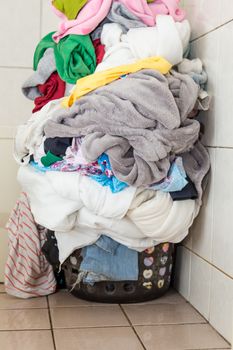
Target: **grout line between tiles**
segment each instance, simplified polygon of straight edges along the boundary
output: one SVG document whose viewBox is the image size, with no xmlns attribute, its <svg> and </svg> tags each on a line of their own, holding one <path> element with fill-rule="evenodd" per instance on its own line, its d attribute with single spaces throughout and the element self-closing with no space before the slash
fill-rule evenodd
<svg viewBox="0 0 233 350">
<path fill-rule="evenodd" d="M 54 333 L 52 321 L 50 309 L 49 303 L 48 296 L 46 296 L 47 304 L 48 313 L 49 317 L 49 320 L 51 328 L 52 341 L 53 341 L 54 350 L 56 350 L 56 346 Z"/>
<path fill-rule="evenodd" d="M 74 309 L 83 308 L 81 309 L 88 308 L 105 308 L 110 306 L 113 307 L 118 305 L 116 304 L 107 304 L 103 305 L 73 305 L 55 306 L 50 306 L 50 309 L 56 310 L 57 309 L 67 309 L 76 308 Z M 163 301 L 159 301 L 159 299 L 156 303 L 152 303 L 148 304 L 147 302 L 141 303 L 134 303 L 124 304 L 124 306 L 135 306 L 154 305 L 176 305 L 176 303 L 170 303 Z M 185 300 L 177 304 L 185 304 L 189 302 L 185 299 L 183 299 Z M 182 295 L 181 297 L 183 298 Z"/>
<path fill-rule="evenodd" d="M 158 324 L 140 324 L 132 325 L 132 327 L 161 327 L 179 326 L 183 326 L 187 325 L 191 326 L 204 325 L 208 325 L 213 328 L 215 332 L 219 334 L 208 322 L 203 322 L 201 323 L 174 323 Z M 224 336 L 220 335 L 222 339 L 223 338 L 226 341 L 223 337 Z M 192 350 L 194 349 L 189 349 Z"/>
<path fill-rule="evenodd" d="M 150 326 L 157 327 L 164 326 L 162 327 L 171 326 L 176 326 L 193 325 L 208 325 L 212 327 L 213 328 L 208 322 L 207 319 L 205 322 L 193 323 L 192 322 L 188 323 L 176 323 L 156 324 L 138 324 L 132 325 L 130 322 L 130 325 L 110 325 L 86 326 L 82 326 L 58 327 L 54 327 L 53 330 L 66 329 L 96 329 L 103 328 L 107 329 L 112 328 L 127 328 L 142 327 L 146 327 Z M 214 329 L 217 333 L 216 329 Z M 221 336 L 223 339 L 222 335 Z"/>
<path fill-rule="evenodd" d="M 0 333 L 3 332 L 16 332 L 31 331 L 29 332 L 33 331 L 31 332 L 36 331 L 50 331 L 50 329 L 46 328 L 42 328 L 38 329 L 40 328 L 36 329 L 38 328 L 34 329 L 27 328 L 23 329 L 4 329 L 6 330 L 2 329 L 1 328 Z"/>
<path fill-rule="evenodd" d="M 233 145 L 232 147 L 230 146 L 210 146 L 206 145 L 205 147 L 213 149 L 231 149 L 232 150 L 233 149 Z"/>
<path fill-rule="evenodd" d="M 189 270 L 188 274 L 189 272 L 188 279 L 188 300 L 190 300 L 191 292 L 191 282 L 192 266 L 192 257 L 190 253 L 189 256 L 190 254 L 189 259 Z"/>
<path fill-rule="evenodd" d="M 59 327 L 55 327 L 52 329 L 57 331 L 63 329 L 61 330 L 66 330 L 83 329 L 81 330 L 88 329 L 105 329 L 122 328 L 133 328 L 129 325 L 100 325 L 96 326 L 79 326 Z"/>
<path fill-rule="evenodd" d="M 196 38 L 192 39 L 190 42 L 192 43 L 200 39 L 213 32 L 221 28 L 221 27 L 225 27 L 224 26 L 229 24 L 229 23 L 233 22 L 233 19 L 230 20 L 212 29 Z"/>
<path fill-rule="evenodd" d="M 208 321 L 201 321 L 203 322 L 193 323 L 195 322 L 179 323 L 166 323 L 162 324 L 164 323 L 158 324 L 135 324 L 130 327 L 144 327 L 142 326 L 146 327 L 150 326 L 157 327 L 164 326 L 162 327 L 167 326 L 175 326 L 192 325 L 209 325 Z M 202 314 L 201 316 L 203 317 Z M 196 309 L 195 310 L 196 312 Z"/>
<path fill-rule="evenodd" d="M 104 305 L 72 305 L 56 306 L 50 306 L 50 309 L 56 310 L 57 309 L 72 309 L 70 308 L 74 309 L 83 308 L 81 309 L 88 308 L 101 308 L 101 307 L 105 308 L 111 306 L 111 307 L 113 306 L 117 306 L 117 304 L 106 304 Z"/>
<path fill-rule="evenodd" d="M 213 268 L 211 268 L 210 273 L 210 282 L 208 294 L 208 318 L 207 316 L 208 322 L 210 321 L 211 305 L 211 300 L 212 290 L 213 274 Z"/>
<path fill-rule="evenodd" d="M 7 69 L 30 69 L 31 71 L 32 67 L 24 66 L 4 66 L 0 65 L 0 69 L 4 68 Z"/>
<path fill-rule="evenodd" d="M 211 217 L 213 218 L 211 221 L 210 231 L 211 235 L 210 250 L 210 255 L 211 263 L 213 260 L 213 249 L 214 233 L 215 215 L 214 216 L 215 198 L 215 191 L 214 191 L 211 202 Z M 212 285 L 213 279 L 213 268 L 211 265 L 210 278 L 210 284 L 208 294 L 208 315 L 207 319 L 210 320 L 211 306 Z M 215 185 L 216 167 L 216 150 L 215 148 L 213 152 L 214 154 L 213 164 L 212 173 L 212 183 L 213 189 L 215 189 Z"/>
<path fill-rule="evenodd" d="M 215 268 L 220 272 L 224 274 L 226 276 L 232 280 L 233 278 L 232 276 L 225 272 L 215 265 L 210 262 L 206 259 L 197 253 L 195 252 L 191 249 L 185 246 L 184 246 L 185 248 L 195 255 L 203 260 L 211 266 Z"/>
<path fill-rule="evenodd" d="M 130 319 L 124 309 L 121 304 L 119 306 L 122 312 L 126 318 L 129 323 L 131 327 L 131 328 L 136 336 L 141 345 L 144 350 L 146 350 L 146 348 L 143 343 L 141 339 L 137 333 L 135 329 L 130 320 Z"/>
<path fill-rule="evenodd" d="M 141 324 L 133 325 L 130 323 L 132 325 L 121 325 L 117 326 L 113 325 L 101 326 L 95 326 L 87 327 L 89 326 L 79 327 L 65 327 L 53 328 L 52 330 L 69 329 L 98 329 L 103 328 L 107 329 L 112 328 L 132 328 L 135 334 L 134 326 L 135 327 L 149 327 L 147 326 L 157 327 L 164 326 L 162 327 L 173 326 L 178 326 L 191 325 L 191 326 L 203 324 L 201 325 L 207 325 L 211 326 L 214 330 L 215 332 L 219 334 L 209 323 L 179 323 L 173 324 L 175 323 L 157 324 Z M 51 329 L 46 328 L 40 329 L 31 329 L 28 328 L 24 329 L 12 329 L 0 330 L 0 334 L 2 332 L 14 332 L 33 331 L 51 331 Z M 220 336 L 226 341 L 221 335 Z M 139 336 L 136 333 L 137 337 Z"/>
<path fill-rule="evenodd" d="M 18 307 L 14 308 L 0 308 L 0 312 L 3 311 L 20 311 L 35 310 L 47 310 L 47 308 L 45 307 L 31 307 L 27 308 L 29 307 L 25 308 L 24 307 L 18 308 L 20 307 L 16 308 Z M 1 292 L 0 294 L 1 296 Z"/>
</svg>

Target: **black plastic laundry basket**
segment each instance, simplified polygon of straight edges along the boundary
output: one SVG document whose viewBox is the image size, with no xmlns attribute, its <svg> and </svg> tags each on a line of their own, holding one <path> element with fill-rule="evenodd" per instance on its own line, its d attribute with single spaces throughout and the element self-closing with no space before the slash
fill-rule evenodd
<svg viewBox="0 0 233 350">
<path fill-rule="evenodd" d="M 139 254 L 139 277 L 138 281 L 123 281 L 119 282 L 115 281 L 99 282 L 92 285 L 77 282 L 79 271 L 79 267 L 82 259 L 80 255 L 81 250 L 77 250 L 67 259 L 63 265 L 66 282 L 67 287 L 74 296 L 91 301 L 105 303 L 131 303 L 148 301 L 160 297 L 169 289 L 173 264 L 174 249 L 174 245 L 169 243 L 166 243 L 150 248 Z"/>
</svg>

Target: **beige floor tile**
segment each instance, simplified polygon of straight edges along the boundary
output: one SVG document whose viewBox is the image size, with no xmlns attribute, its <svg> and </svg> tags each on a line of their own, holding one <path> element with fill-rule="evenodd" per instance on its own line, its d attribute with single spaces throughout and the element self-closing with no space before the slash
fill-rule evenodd
<svg viewBox="0 0 233 350">
<path fill-rule="evenodd" d="M 93 327 L 116 326 L 129 326 L 128 322 L 121 310 L 119 306 L 107 306 L 103 308 L 97 307 L 96 306 L 83 308 L 84 307 L 66 308 L 57 308 L 51 309 L 51 314 L 53 326 L 55 328 L 76 328 Z"/>
<path fill-rule="evenodd" d="M 122 305 L 125 311 L 133 325 L 148 325 L 171 324 L 196 323 L 202 323 L 206 322 L 204 318 L 195 310 L 187 303 L 181 304 L 168 304 L 146 305 Z"/>
<path fill-rule="evenodd" d="M 0 342 L 2 350 L 52 350 L 54 349 L 53 345 L 52 336 L 50 331 L 15 331 L 7 332 L 3 331 L 5 332 L 0 332 Z"/>
<path fill-rule="evenodd" d="M 5 293 L 5 288 L 4 284 L 1 283 L 0 286 L 0 293 Z"/>
<path fill-rule="evenodd" d="M 49 296 L 49 305 L 51 308 L 64 307 L 86 306 L 107 306 L 110 304 L 98 303 L 90 302 L 77 298 L 72 295 L 67 291 L 59 291 L 59 292 Z"/>
<path fill-rule="evenodd" d="M 229 346 L 225 341 L 212 327 L 207 324 L 199 324 L 195 325 L 177 325 L 155 326 L 149 326 L 135 327 L 136 330 L 147 350 L 180 350 L 203 349 L 211 349 L 219 347 L 225 349 Z"/>
<path fill-rule="evenodd" d="M 5 294 L 0 294 L 0 309 L 23 309 L 42 308 L 47 308 L 47 302 L 46 297 L 26 299 L 21 299 Z"/>
<path fill-rule="evenodd" d="M 67 349 L 72 350 L 120 350 L 118 349 L 127 350 L 144 350 L 138 339 L 131 328 L 114 327 L 114 328 L 75 329 L 71 330 L 70 329 L 54 330 L 55 334 L 56 350 L 63 350 Z"/>
<path fill-rule="evenodd" d="M 139 303 L 135 304 L 127 304 L 130 305 L 144 305 L 163 304 L 178 304 L 187 303 L 187 302 L 178 292 L 173 289 L 170 289 L 165 295 L 161 297 L 148 302 Z"/>
<path fill-rule="evenodd" d="M 36 330 L 45 329 L 50 329 L 50 325 L 48 313 L 48 310 L 44 309 L 30 309 L 26 310 L 0 310 L 0 330 L 25 330 L 38 329 Z"/>
</svg>

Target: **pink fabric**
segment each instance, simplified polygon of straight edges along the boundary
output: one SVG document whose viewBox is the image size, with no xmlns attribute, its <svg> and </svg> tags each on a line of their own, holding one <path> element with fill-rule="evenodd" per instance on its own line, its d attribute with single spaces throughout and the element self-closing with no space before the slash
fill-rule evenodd
<svg viewBox="0 0 233 350">
<path fill-rule="evenodd" d="M 77 19 L 73 20 L 67 20 L 66 16 L 52 6 L 54 12 L 59 15 L 59 16 L 63 21 L 59 26 L 58 30 L 53 36 L 54 41 L 57 42 L 62 38 L 70 34 L 86 35 L 93 31 L 98 25 L 107 15 L 111 7 L 112 0 L 89 0 L 85 6 L 81 10 L 78 15 Z"/>
<path fill-rule="evenodd" d="M 155 17 L 159 14 L 171 15 L 176 22 L 180 22 L 184 20 L 185 18 L 185 11 L 179 7 L 179 4 L 180 0 L 157 0 L 153 3 L 150 3 L 149 5 L 150 9 L 152 12 L 154 17 Z"/>
<path fill-rule="evenodd" d="M 60 39 L 70 34 L 86 35 L 93 31 L 107 15 L 114 0 L 88 0 L 87 4 L 82 8 L 75 20 L 68 20 L 65 15 L 58 10 L 52 5 L 53 11 L 60 17 L 62 21 L 57 32 L 53 36 L 54 42 L 59 42 Z M 171 15 L 175 21 L 182 21 L 185 17 L 185 11 L 179 8 L 179 4 L 180 0 L 157 0 L 153 3 L 148 4 L 146 0 L 117 0 L 121 3 L 140 19 L 148 26 L 154 26 L 156 21 L 156 16 L 159 14 L 164 14 Z"/>
<path fill-rule="evenodd" d="M 149 5 L 146 0 L 133 0 L 135 1 L 129 0 L 119 0 L 117 1 L 123 4 L 123 5 L 135 15 L 143 21 L 146 25 L 150 26 L 154 26 L 155 24 L 155 18 L 151 10 Z M 156 4 L 157 2 L 157 0 L 156 0 Z"/>
<path fill-rule="evenodd" d="M 160 14 L 165 15 L 171 15 L 175 21 L 183 21 L 185 17 L 185 11 L 179 8 L 179 4 L 180 0 L 155 0 L 155 2 L 148 4 L 146 0 L 133 0 L 135 1 L 127 0 L 117 0 L 123 4 L 135 15 L 143 21 L 146 25 L 150 26 L 154 26 L 156 22 L 156 16 Z"/>
</svg>

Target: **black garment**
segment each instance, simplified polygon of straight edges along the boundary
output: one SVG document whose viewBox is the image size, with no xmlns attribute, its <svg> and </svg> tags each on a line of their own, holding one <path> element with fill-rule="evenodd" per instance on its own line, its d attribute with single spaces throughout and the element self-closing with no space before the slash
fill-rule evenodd
<svg viewBox="0 0 233 350">
<path fill-rule="evenodd" d="M 47 240 L 44 244 L 41 249 L 42 252 L 45 256 L 47 260 L 52 266 L 54 271 L 54 275 L 57 283 L 57 288 L 60 289 L 65 289 L 66 287 L 65 277 L 63 269 L 61 269 L 59 259 L 59 252 L 57 244 L 57 241 L 53 231 L 47 230 L 46 235 Z"/>
<path fill-rule="evenodd" d="M 47 240 L 46 241 L 42 247 L 41 250 L 42 252 L 45 256 L 47 260 L 56 270 L 57 267 L 58 269 L 60 265 L 59 258 L 59 252 L 57 244 L 57 241 L 53 231 L 47 230 L 46 235 Z"/>
<path fill-rule="evenodd" d="M 190 199 L 194 200 L 198 198 L 198 194 L 196 189 L 193 183 L 190 179 L 191 178 L 187 177 L 188 184 L 180 191 L 172 192 L 170 192 L 171 198 L 172 196 L 173 201 L 183 200 L 187 200 Z"/>
<path fill-rule="evenodd" d="M 72 139 L 73 138 L 64 138 L 56 137 L 54 138 L 47 138 L 44 143 L 44 150 L 47 155 L 48 150 L 49 151 L 55 155 L 58 156 L 65 156 L 66 150 L 70 145 L 71 147 Z"/>
<path fill-rule="evenodd" d="M 54 274 L 57 284 L 57 289 L 66 289 L 67 285 L 66 287 L 65 276 L 64 270 L 58 271 L 59 270 L 54 270 Z"/>
</svg>

